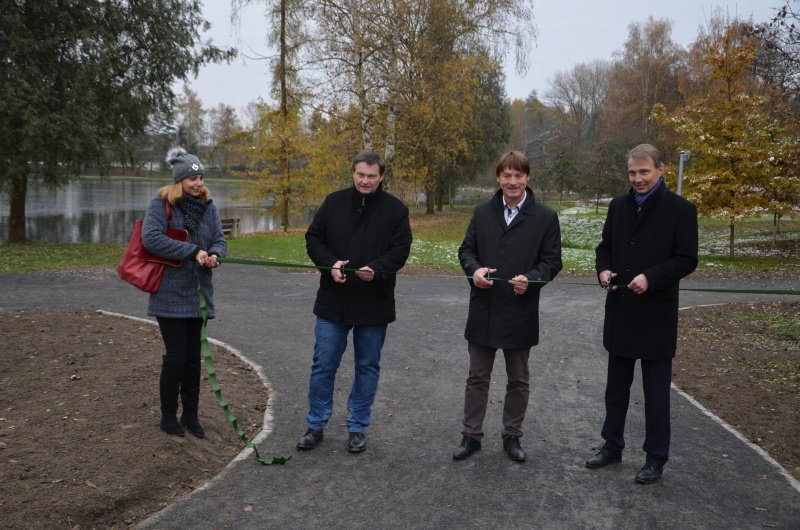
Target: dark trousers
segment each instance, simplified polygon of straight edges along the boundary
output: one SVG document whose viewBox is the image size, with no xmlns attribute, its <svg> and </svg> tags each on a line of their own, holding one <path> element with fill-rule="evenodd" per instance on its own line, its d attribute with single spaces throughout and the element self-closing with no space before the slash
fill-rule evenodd
<svg viewBox="0 0 800 530">
<path fill-rule="evenodd" d="M 175 414 L 178 407 L 178 400 L 179 394 L 183 407 L 183 414 L 196 417 L 198 408 L 201 370 L 200 349 L 201 351 L 200 334 L 203 320 L 192 318 L 168 318 L 158 317 L 157 319 L 165 346 L 166 353 L 163 357 L 159 385 L 162 414 Z"/>
<path fill-rule="evenodd" d="M 496 350 L 469 342 L 468 349 L 470 356 L 469 376 L 466 382 L 463 427 L 462 435 L 481 441 L 483 435 L 482 426 L 486 411 L 491 377 Z M 521 428 L 526 412 L 529 395 L 529 369 L 528 364 L 530 348 L 519 350 L 503 350 L 506 365 L 507 381 L 503 412 L 503 438 L 510 436 L 522 436 Z"/>
<path fill-rule="evenodd" d="M 662 464 L 667 461 L 669 455 L 670 435 L 670 389 L 672 370 L 672 359 L 656 360 L 643 360 L 641 362 L 641 367 L 645 405 L 646 434 L 643 448 L 647 455 L 647 461 Z M 605 396 L 606 416 L 601 435 L 606 442 L 605 447 L 613 451 L 622 451 L 625 446 L 624 431 L 636 359 L 609 355 L 607 382 Z"/>
</svg>

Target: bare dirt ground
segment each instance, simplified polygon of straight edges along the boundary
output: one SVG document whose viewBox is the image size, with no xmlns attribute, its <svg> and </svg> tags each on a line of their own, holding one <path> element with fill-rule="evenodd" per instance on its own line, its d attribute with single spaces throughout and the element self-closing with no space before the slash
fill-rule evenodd
<svg viewBox="0 0 800 530">
<path fill-rule="evenodd" d="M 122 528 L 131 526 L 214 477 L 243 448 L 205 382 L 201 398 L 200 415 L 206 430 L 206 439 L 169 437 L 157 429 L 160 415 L 157 387 L 163 345 L 156 326 L 94 313 L 45 311 L 0 311 L 0 505 L 4 528 Z M 682 311 L 680 348 L 675 363 L 675 383 L 763 448 L 800 479 L 800 340 L 779 323 L 799 319 L 800 302 L 787 303 L 735 304 Z M 251 439 L 260 429 L 268 394 L 257 375 L 234 355 L 214 346 L 213 353 L 224 395 Z"/>
<path fill-rule="evenodd" d="M 800 480 L 800 302 L 766 302 L 762 303 L 728 304 L 688 309 L 680 312 L 678 352 L 673 367 L 675 384 L 767 452 L 796 478 Z"/>
<path fill-rule="evenodd" d="M 221 471 L 244 447 L 216 402 L 208 382 L 204 380 L 199 409 L 206 438 L 168 436 L 159 430 L 158 382 L 163 344 L 157 326 L 97 313 L 38 311 L 0 311 L 0 509 L 3 528 L 124 528 L 165 507 L 172 500 L 202 485 Z M 267 390 L 252 368 L 224 349 L 211 346 L 223 395 L 250 439 L 260 430 L 268 397 Z"/>
</svg>

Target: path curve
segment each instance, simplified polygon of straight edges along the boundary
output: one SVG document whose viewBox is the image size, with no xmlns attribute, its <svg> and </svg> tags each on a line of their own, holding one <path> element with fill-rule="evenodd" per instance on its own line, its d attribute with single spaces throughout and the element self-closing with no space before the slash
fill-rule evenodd
<svg viewBox="0 0 800 530">
<path fill-rule="evenodd" d="M 663 480 L 649 487 L 635 484 L 632 478 L 645 460 L 640 448 L 644 431 L 639 373 L 634 384 L 626 435 L 629 441 L 622 465 L 591 471 L 582 464 L 600 443 L 606 359 L 600 340 L 604 291 L 590 287 L 550 284 L 542 291 L 541 342 L 531 354 L 531 398 L 522 441 L 530 459 L 523 466 L 510 461 L 502 451 L 500 436 L 504 373 L 502 358 L 497 360 L 485 425 L 484 449 L 467 461 L 453 462 L 451 455 L 460 438 L 460 420 L 468 361 L 463 334 L 469 288 L 463 279 L 402 275 L 398 278 L 398 321 L 390 326 L 383 355 L 381 383 L 367 435 L 368 450 L 358 456 L 346 452 L 345 402 L 352 376 L 352 354 L 348 348 L 338 377 L 334 413 L 323 443 L 313 451 L 296 453 L 293 444 L 303 431 L 307 382 L 313 344 L 313 302 L 317 281 L 316 273 L 288 273 L 264 268 L 227 264 L 215 273 L 217 318 L 209 324 L 209 335 L 232 345 L 264 369 L 279 398 L 274 404 L 272 432 L 259 447 L 261 454 L 294 454 L 288 465 L 263 467 L 250 459 L 235 462 L 212 486 L 182 499 L 139 525 L 143 528 L 303 528 L 311 526 L 359 528 L 764 528 L 799 528 L 800 494 L 780 473 L 749 446 L 678 394 L 673 396 L 673 444 Z M 1 307 L 100 309 L 144 317 L 147 298 L 104 269 L 75 273 L 42 273 L 0 276 Z M 781 297 L 692 292 L 682 295 L 681 306 L 736 301 L 775 300 Z M 684 286 L 745 288 L 737 283 L 688 282 Z M 747 286 L 768 289 L 786 285 L 779 279 Z M 800 279 L 785 286 L 797 289 Z"/>
</svg>

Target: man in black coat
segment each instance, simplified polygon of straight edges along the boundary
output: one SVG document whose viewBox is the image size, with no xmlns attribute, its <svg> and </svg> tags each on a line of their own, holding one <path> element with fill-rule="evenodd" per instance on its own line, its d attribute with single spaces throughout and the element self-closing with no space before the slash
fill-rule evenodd
<svg viewBox="0 0 800 530">
<path fill-rule="evenodd" d="M 530 173 L 529 161 L 522 152 L 512 151 L 501 155 L 496 167 L 496 178 L 501 189 L 489 200 L 476 208 L 459 251 L 459 261 L 471 284 L 469 311 L 465 332 L 470 358 L 469 376 L 466 382 L 462 440 L 452 457 L 457 460 L 466 459 L 481 448 L 482 426 L 487 406 L 490 378 L 497 349 L 503 349 L 507 375 L 506 395 L 504 400 L 502 437 L 504 449 L 512 460 L 524 463 L 526 456 L 519 441 L 529 395 L 529 375 L 528 362 L 531 347 L 538 344 L 539 293 L 544 284 L 552 280 L 562 268 L 559 220 L 555 212 L 535 200 L 532 191 L 527 185 Z"/>
<path fill-rule="evenodd" d="M 634 477 L 638 483 L 647 484 L 659 480 L 669 453 L 670 435 L 670 390 L 673 358 L 676 352 L 678 314 L 679 280 L 695 270 L 698 260 L 698 233 L 696 208 L 693 204 L 668 190 L 663 179 L 664 167 L 661 154 L 653 145 L 641 144 L 631 150 L 628 156 L 629 193 L 613 200 L 609 207 L 600 243 L 596 249 L 596 269 L 600 283 L 608 290 L 605 307 L 603 343 L 609 354 L 607 382 L 605 396 L 606 416 L 602 431 L 605 443 L 598 453 L 585 462 L 587 467 L 598 468 L 620 461 L 624 445 L 624 428 L 636 360 L 640 358 L 645 402 L 646 434 L 643 448 L 646 453 L 645 465 Z"/>
<path fill-rule="evenodd" d="M 394 292 L 397 272 L 403 267 L 409 254 L 412 241 L 408 208 L 398 199 L 382 190 L 385 165 L 382 157 L 366 150 L 352 160 L 353 186 L 330 194 L 321 205 L 305 235 L 308 255 L 322 273 L 313 312 L 317 317 L 315 329 L 315 345 L 308 392 L 307 432 L 296 442 L 299 449 L 313 449 L 323 438 L 323 429 L 332 415 L 335 376 L 346 347 L 349 331 L 353 331 L 355 374 L 348 401 L 348 451 L 356 453 L 366 449 L 364 430 L 371 422 L 371 410 L 379 380 L 381 350 L 384 342 L 388 323 L 395 321 L 395 305 Z"/>
</svg>

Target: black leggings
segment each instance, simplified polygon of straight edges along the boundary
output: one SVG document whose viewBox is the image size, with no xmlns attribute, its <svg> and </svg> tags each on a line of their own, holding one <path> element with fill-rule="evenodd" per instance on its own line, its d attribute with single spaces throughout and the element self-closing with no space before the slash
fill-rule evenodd
<svg viewBox="0 0 800 530">
<path fill-rule="evenodd" d="M 200 352 L 201 346 L 200 335 L 202 324 L 202 320 L 198 318 L 182 319 L 164 318 L 157 318 L 166 350 L 163 359 L 159 381 L 159 389 L 162 415 L 174 415 L 178 407 L 178 396 L 183 406 L 183 415 L 188 418 L 196 418 L 198 409 L 201 367 Z"/>
<path fill-rule="evenodd" d="M 201 347 L 200 340 L 200 334 L 203 320 L 199 318 L 171 318 L 157 317 L 157 319 L 165 346 L 166 352 L 163 363 L 168 364 L 182 370 L 187 364 L 199 364 Z"/>
</svg>

